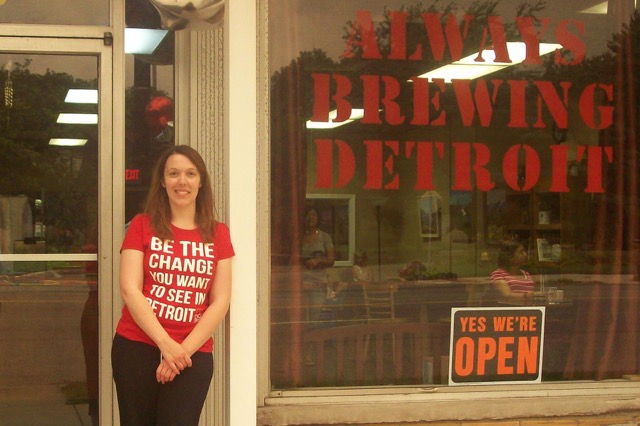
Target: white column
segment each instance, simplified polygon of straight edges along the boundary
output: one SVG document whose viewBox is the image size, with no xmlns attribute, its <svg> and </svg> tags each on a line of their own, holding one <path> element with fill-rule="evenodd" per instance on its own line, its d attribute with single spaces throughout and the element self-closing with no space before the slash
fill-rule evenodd
<svg viewBox="0 0 640 426">
<path fill-rule="evenodd" d="M 256 0 L 235 0 L 226 2 L 225 43 L 225 125 L 225 139 L 228 155 L 228 221 L 236 254 L 233 273 L 233 290 L 230 310 L 228 371 L 229 387 L 228 397 L 229 407 L 229 425 L 234 426 L 256 425 L 256 402 L 257 374 L 256 370 L 257 336 L 257 247 L 256 240 L 257 218 L 257 101 L 257 75 Z"/>
</svg>

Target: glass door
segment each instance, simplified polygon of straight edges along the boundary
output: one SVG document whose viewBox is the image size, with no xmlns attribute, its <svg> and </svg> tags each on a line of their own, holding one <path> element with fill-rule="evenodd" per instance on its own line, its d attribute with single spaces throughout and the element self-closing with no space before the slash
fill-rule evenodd
<svg viewBox="0 0 640 426">
<path fill-rule="evenodd" d="M 0 222 L 0 369 L 0 417 L 5 424 L 98 424 L 100 361 L 100 338 L 109 339 L 99 332 L 100 300 L 112 291 L 107 277 L 111 268 L 112 179 L 111 80 L 111 51 L 101 40 L 0 38 Z"/>
</svg>

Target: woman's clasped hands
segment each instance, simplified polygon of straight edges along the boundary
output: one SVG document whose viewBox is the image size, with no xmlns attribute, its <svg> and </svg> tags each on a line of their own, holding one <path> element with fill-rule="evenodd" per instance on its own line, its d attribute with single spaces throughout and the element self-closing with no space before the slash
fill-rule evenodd
<svg viewBox="0 0 640 426">
<path fill-rule="evenodd" d="M 184 369 L 192 366 L 191 358 L 183 347 L 177 342 L 172 340 L 165 347 L 161 349 L 162 355 L 160 363 L 156 370 L 156 377 L 157 381 L 163 384 L 170 382 Z"/>
</svg>

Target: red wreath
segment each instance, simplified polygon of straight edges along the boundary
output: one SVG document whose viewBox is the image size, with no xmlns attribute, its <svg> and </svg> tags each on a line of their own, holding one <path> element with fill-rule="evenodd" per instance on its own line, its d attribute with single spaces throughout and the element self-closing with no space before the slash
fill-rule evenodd
<svg viewBox="0 0 640 426">
<path fill-rule="evenodd" d="M 159 134 L 163 132 L 167 125 L 169 123 L 174 121 L 174 106 L 172 101 L 168 98 L 164 96 L 158 96 L 151 99 L 147 105 L 145 111 L 145 120 L 150 130 L 155 134 Z"/>
</svg>

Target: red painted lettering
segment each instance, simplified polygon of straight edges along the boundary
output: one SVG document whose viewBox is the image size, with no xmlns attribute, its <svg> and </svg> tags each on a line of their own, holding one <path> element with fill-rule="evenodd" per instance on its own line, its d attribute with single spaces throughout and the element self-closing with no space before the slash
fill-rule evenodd
<svg viewBox="0 0 640 426">
<path fill-rule="evenodd" d="M 558 50 L 555 54 L 555 63 L 562 65 L 578 65 L 583 61 L 586 55 L 586 46 L 583 40 L 569 31 L 569 25 L 573 24 L 579 32 L 580 36 L 584 36 L 584 22 L 575 20 L 564 20 L 559 23 L 555 33 L 557 41 L 564 47 L 565 51 L 571 53 L 572 60 L 566 60 L 567 56 Z"/>
<path fill-rule="evenodd" d="M 452 144 L 455 166 L 452 190 L 470 190 L 473 188 L 471 180 L 471 171 L 475 172 L 476 184 L 477 188 L 483 191 L 488 191 L 494 187 L 495 183 L 491 180 L 491 176 L 489 172 L 485 167 L 488 163 L 490 159 L 490 152 L 487 146 L 479 143 L 466 143 L 456 142 Z M 471 153 L 472 146 L 476 155 L 474 164 L 472 166 Z"/>
<path fill-rule="evenodd" d="M 351 26 L 348 37 L 346 49 L 341 56 L 345 58 L 354 58 L 356 49 L 361 47 L 363 59 L 382 59 L 377 42 L 372 18 L 370 12 L 365 10 L 358 10 L 356 22 Z"/>
</svg>

